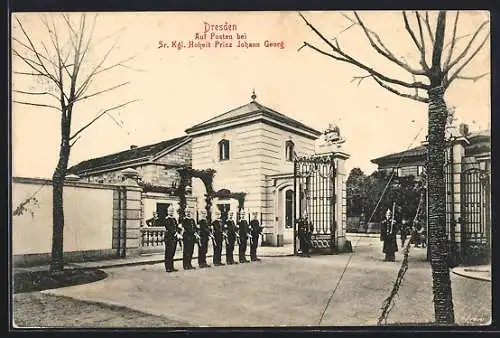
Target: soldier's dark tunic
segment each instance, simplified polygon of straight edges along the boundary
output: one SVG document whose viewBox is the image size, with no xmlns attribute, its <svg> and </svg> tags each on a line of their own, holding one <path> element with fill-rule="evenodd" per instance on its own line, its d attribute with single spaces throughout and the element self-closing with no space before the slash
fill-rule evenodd
<svg viewBox="0 0 500 338">
<path fill-rule="evenodd" d="M 227 235 L 226 248 L 226 263 L 229 264 L 233 264 L 235 263 L 234 259 L 233 254 L 236 238 L 236 227 L 234 221 L 231 220 L 227 220 L 225 226 L 225 230 Z"/>
<path fill-rule="evenodd" d="M 176 236 L 178 229 L 178 224 L 176 219 L 172 217 L 168 216 L 165 220 L 160 223 L 164 224 L 166 230 L 164 239 L 165 243 L 165 259 L 164 263 L 166 272 L 170 272 L 174 271 L 173 260 L 175 253 L 177 244 L 177 240 Z"/>
<path fill-rule="evenodd" d="M 246 254 L 247 242 L 249 231 L 249 227 L 248 222 L 244 219 L 240 220 L 240 221 L 238 225 L 240 241 L 239 248 L 239 262 L 242 263 L 249 262 L 246 258 Z"/>
<path fill-rule="evenodd" d="M 298 222 L 298 229 L 299 247 L 302 255 L 309 255 L 309 242 L 310 238 L 309 225 L 306 219 L 299 219 Z"/>
<path fill-rule="evenodd" d="M 392 218 L 390 219 L 385 219 L 381 222 L 380 239 L 383 243 L 383 252 L 385 255 L 385 260 L 390 261 L 395 261 L 395 254 L 398 250 L 397 240 L 396 235 L 398 231 L 399 227 L 397 222 L 391 227 Z"/>
<path fill-rule="evenodd" d="M 222 226 L 219 220 L 215 220 L 212 224 L 213 229 L 214 233 L 215 244 L 213 258 L 213 264 L 217 266 L 218 265 L 224 265 L 221 261 L 222 250 L 223 240 L 223 231 Z"/>
<path fill-rule="evenodd" d="M 252 219 L 249 224 L 250 228 L 251 236 L 252 242 L 251 240 L 250 253 L 251 261 L 256 261 L 258 260 L 257 255 L 257 250 L 259 237 L 262 231 L 262 226 L 261 228 L 259 221 L 256 219 Z"/>
<path fill-rule="evenodd" d="M 193 254 L 195 242 L 195 238 L 196 226 L 194 219 L 186 217 L 182 220 L 182 224 L 184 229 L 183 240 L 183 269 L 189 269 L 193 268 L 191 262 Z"/>
<path fill-rule="evenodd" d="M 198 253 L 198 265 L 201 267 L 208 266 L 207 262 L 206 261 L 206 256 L 208 248 L 208 244 L 210 231 L 207 220 L 203 219 L 202 218 L 199 222 L 199 223 L 200 245 Z"/>
</svg>

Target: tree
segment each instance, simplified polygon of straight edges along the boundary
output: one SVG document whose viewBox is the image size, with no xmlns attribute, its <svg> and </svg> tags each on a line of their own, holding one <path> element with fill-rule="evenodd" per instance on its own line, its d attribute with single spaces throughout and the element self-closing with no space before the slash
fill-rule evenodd
<svg viewBox="0 0 500 338">
<path fill-rule="evenodd" d="M 394 201 L 401 210 L 402 216 L 406 217 L 409 221 L 413 220 L 416 213 L 420 197 L 420 192 L 422 188 L 422 180 L 418 180 L 413 176 L 394 177 L 389 173 L 384 170 L 375 171 L 363 181 L 363 185 L 361 196 L 363 207 L 367 212 L 369 217 L 377 221 L 382 220 L 387 209 L 391 209 Z"/>
<path fill-rule="evenodd" d="M 361 198 L 365 180 L 366 180 L 366 176 L 360 168 L 353 168 L 350 172 L 346 182 L 346 190 L 347 208 L 347 212 L 349 216 L 359 216 L 363 212 L 362 207 Z"/>
<path fill-rule="evenodd" d="M 64 182 L 71 150 L 84 131 L 105 115 L 111 116 L 110 112 L 124 107 L 139 100 L 132 100 L 103 109 L 95 116 L 77 130 L 72 132 L 72 118 L 77 106 L 82 102 L 125 86 L 131 82 L 122 82 L 105 89 L 91 91 L 97 77 L 102 74 L 121 67 L 129 67 L 125 64 L 136 56 L 130 57 L 115 63 L 107 64 L 108 57 L 117 46 L 116 41 L 97 62 L 93 63 L 89 55 L 97 44 L 114 35 L 112 34 L 97 41 L 93 41 L 97 17 L 97 13 L 90 21 L 85 14 L 80 15 L 76 24 L 74 17 L 64 13 L 59 16 L 52 16 L 50 21 L 44 16 L 39 17 L 47 32 L 46 39 L 34 39 L 34 32 L 28 32 L 19 18 L 14 16 L 16 25 L 12 39 L 12 55 L 26 68 L 13 70 L 15 76 L 32 78 L 41 89 L 37 90 L 30 88 L 26 90 L 12 89 L 15 96 L 13 103 L 55 110 L 60 114 L 60 137 L 59 159 L 52 177 L 53 199 L 53 223 L 52 246 L 50 271 L 62 271 L 64 266 L 63 257 L 63 240 L 64 220 L 63 197 Z"/>
<path fill-rule="evenodd" d="M 354 18 L 344 15 L 351 23 L 349 27 L 360 27 L 363 36 L 377 54 L 386 60 L 388 64 L 397 66 L 408 73 L 412 80 L 403 80 L 380 71 L 344 51 L 337 38 L 329 39 L 301 14 L 299 15 L 311 29 L 325 44 L 326 50 L 305 41 L 300 49 L 307 47 L 334 60 L 352 65 L 368 74 L 352 78 L 360 83 L 365 79 L 372 79 L 383 88 L 394 94 L 409 99 L 428 104 L 428 144 L 427 148 L 428 164 L 427 170 L 428 180 L 429 244 L 433 282 L 435 321 L 439 324 L 454 324 L 454 316 L 451 285 L 447 255 L 447 245 L 445 215 L 445 191 L 443 167 L 444 163 L 445 131 L 447 112 L 444 96 L 446 91 L 456 79 L 477 81 L 489 73 L 472 76 L 461 74 L 489 40 L 488 20 L 486 20 L 471 33 L 461 36 L 457 34 L 460 12 L 456 12 L 452 25 L 446 32 L 448 11 L 440 11 L 433 17 L 434 13 L 415 11 L 412 25 L 406 11 L 402 11 L 402 22 L 411 43 L 415 45 L 419 62 L 418 66 L 411 65 L 404 57 L 397 57 L 393 51 L 385 45 L 380 36 L 366 25 L 358 13 L 354 11 Z M 461 41 L 467 41 L 459 52 L 458 47 Z"/>
</svg>

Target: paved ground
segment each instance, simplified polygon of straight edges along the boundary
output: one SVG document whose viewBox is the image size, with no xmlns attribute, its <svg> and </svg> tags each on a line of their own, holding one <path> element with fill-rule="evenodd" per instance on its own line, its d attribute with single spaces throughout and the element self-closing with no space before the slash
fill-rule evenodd
<svg viewBox="0 0 500 338">
<path fill-rule="evenodd" d="M 42 292 L 43 296 L 15 295 L 15 306 L 28 306 L 30 296 L 35 302 L 38 297 L 63 296 L 82 301 L 95 302 L 115 306 L 124 306 L 139 312 L 132 312 L 138 323 L 154 326 L 299 326 L 317 325 L 327 302 L 349 258 L 348 254 L 330 256 L 318 256 L 310 258 L 290 257 L 265 257 L 261 262 L 166 274 L 161 264 L 106 268 L 109 278 L 95 283 Z M 389 293 L 400 266 L 401 255 L 396 256 L 399 262 L 391 263 L 381 261 L 380 244 L 377 238 L 353 239 L 355 253 L 320 325 L 334 326 L 345 325 L 375 325 L 380 311 L 380 306 Z M 425 259 L 425 250 L 412 248 L 409 268 L 395 306 L 390 315 L 388 323 L 424 323 L 433 321 L 432 284 L 430 268 Z M 459 324 L 475 324 L 488 322 L 491 312 L 491 283 L 451 274 L 456 320 Z M 103 316 L 112 316 L 116 308 L 105 308 L 104 312 L 89 309 L 86 322 L 76 323 L 70 309 L 89 306 L 76 303 L 69 306 L 57 316 L 57 325 L 103 327 L 121 326 L 122 319 L 101 320 Z M 38 326 L 52 326 L 56 324 L 47 317 L 46 322 L 38 321 Z M 23 324 L 14 317 L 19 325 Z"/>
</svg>

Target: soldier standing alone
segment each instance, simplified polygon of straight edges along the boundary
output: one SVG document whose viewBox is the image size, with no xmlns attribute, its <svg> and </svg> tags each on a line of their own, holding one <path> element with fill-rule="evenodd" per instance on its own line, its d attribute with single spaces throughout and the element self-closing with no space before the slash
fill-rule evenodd
<svg viewBox="0 0 500 338">
<path fill-rule="evenodd" d="M 200 214 L 200 220 L 198 224 L 199 227 L 200 243 L 198 254 L 198 264 L 200 268 L 205 268 L 210 266 L 206 261 L 206 256 L 208 248 L 208 243 L 210 235 L 210 229 L 208 223 L 206 219 L 206 211 L 202 210 Z"/>
<path fill-rule="evenodd" d="M 381 223 L 380 240 L 384 242 L 383 245 L 383 252 L 385 255 L 385 261 L 390 261 L 395 262 L 395 254 L 398 250 L 396 235 L 398 231 L 398 226 L 396 220 L 392 217 L 392 213 L 390 209 L 387 209 L 386 213 L 385 218 Z"/>
<path fill-rule="evenodd" d="M 173 260 L 175 253 L 177 244 L 178 236 L 178 224 L 177 220 L 173 217 L 174 209 L 171 205 L 168 209 L 168 214 L 166 218 L 162 222 L 166 230 L 164 239 L 165 243 L 165 259 L 164 263 L 166 272 L 170 272 L 177 271 L 177 269 L 174 269 Z"/>
<path fill-rule="evenodd" d="M 238 225 L 240 241 L 239 248 L 239 262 L 242 263 L 246 263 L 250 262 L 246 259 L 246 252 L 249 229 L 249 226 L 247 221 L 244 216 L 246 216 L 244 211 L 240 211 L 240 220 Z"/>
<path fill-rule="evenodd" d="M 251 261 L 261 261 L 257 256 L 257 252 L 258 242 L 262 229 L 258 220 L 258 213 L 254 211 L 253 215 L 253 219 L 249 223 L 251 235 L 251 240 L 250 253 Z"/>
<path fill-rule="evenodd" d="M 183 238 L 183 268 L 186 270 L 195 269 L 191 263 L 194 249 L 195 241 L 196 224 L 194 220 L 191 216 L 191 211 L 187 208 L 185 217 L 182 221 L 182 225 L 184 229 Z"/>
<path fill-rule="evenodd" d="M 233 253 L 237 235 L 237 231 L 236 226 L 233 220 L 233 212 L 229 212 L 229 217 L 225 224 L 226 242 L 226 264 L 230 265 L 234 264 L 238 264 L 234 260 Z"/>
<path fill-rule="evenodd" d="M 213 262 L 214 266 L 220 266 L 224 265 L 221 261 L 222 250 L 223 240 L 223 232 L 222 225 L 220 221 L 221 214 L 220 211 L 216 211 L 214 217 L 215 215 L 215 219 L 212 223 L 213 230 L 214 234 L 214 238 L 215 246 L 214 244 Z"/>
<path fill-rule="evenodd" d="M 310 227 L 307 214 L 308 213 L 304 212 L 304 216 L 298 220 L 298 229 L 299 245 L 301 253 L 301 256 L 306 257 L 310 257 L 309 251 L 310 247 L 310 237 L 312 232 L 310 231 Z"/>
</svg>

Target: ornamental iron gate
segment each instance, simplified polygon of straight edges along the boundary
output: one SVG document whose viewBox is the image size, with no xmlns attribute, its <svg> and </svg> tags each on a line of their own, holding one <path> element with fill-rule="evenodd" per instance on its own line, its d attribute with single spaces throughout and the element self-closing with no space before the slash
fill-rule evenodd
<svg viewBox="0 0 500 338">
<path fill-rule="evenodd" d="M 488 253 L 490 244 L 490 231 L 491 227 L 490 206 L 490 183 L 488 173 L 478 168 L 472 168 L 462 172 L 461 183 L 462 196 L 461 197 L 461 219 L 462 223 L 461 236 L 461 241 L 462 251 L 466 257 L 471 258 L 484 255 Z"/>
<path fill-rule="evenodd" d="M 336 228 L 335 211 L 335 204 L 336 200 L 335 189 L 335 181 L 336 171 L 333 156 L 327 155 L 325 156 L 297 157 L 294 161 L 294 188 L 295 194 L 298 198 L 298 203 L 295 203 L 294 218 L 294 253 L 297 254 L 298 220 L 307 214 L 309 220 L 313 225 L 313 231 L 311 237 L 312 250 L 317 250 L 326 249 L 333 253 L 336 247 L 335 242 L 335 232 Z"/>
</svg>

